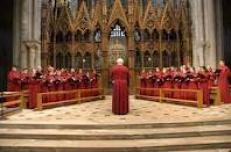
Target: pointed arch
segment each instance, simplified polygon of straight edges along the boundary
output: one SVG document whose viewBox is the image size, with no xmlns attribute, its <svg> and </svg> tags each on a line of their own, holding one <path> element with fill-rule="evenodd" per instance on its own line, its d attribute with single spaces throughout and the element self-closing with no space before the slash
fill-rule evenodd
<svg viewBox="0 0 231 152">
<path fill-rule="evenodd" d="M 71 68 L 71 54 L 72 53 L 68 52 L 64 55 L 64 68 L 69 69 Z"/>
<path fill-rule="evenodd" d="M 167 41 L 168 39 L 168 34 L 166 29 L 163 29 L 161 35 L 162 33 L 162 39 L 163 41 Z"/>
<path fill-rule="evenodd" d="M 65 34 L 65 40 L 64 38 L 65 42 L 71 42 L 72 40 L 72 33 L 73 32 L 69 31 Z"/>
<path fill-rule="evenodd" d="M 135 53 L 135 68 L 140 69 L 141 69 L 142 65 L 142 59 L 141 52 L 139 48 L 136 48 Z"/>
<path fill-rule="evenodd" d="M 174 29 L 171 29 L 169 35 L 169 40 L 172 41 L 176 41 L 177 37 L 177 35 Z"/>
<path fill-rule="evenodd" d="M 91 53 L 87 52 L 84 54 L 83 61 L 83 69 L 86 70 L 90 70 L 92 67 L 92 58 Z"/>
<path fill-rule="evenodd" d="M 159 51 L 155 50 L 153 53 L 153 66 L 155 67 L 159 67 L 160 65 L 160 56 Z"/>
<path fill-rule="evenodd" d="M 80 52 L 77 52 L 75 56 L 75 67 L 78 68 L 78 69 L 83 68 L 83 58 Z"/>
<path fill-rule="evenodd" d="M 151 40 L 151 35 L 148 29 L 144 29 L 143 34 L 143 41 L 145 41 L 146 42 Z"/>
<path fill-rule="evenodd" d="M 154 29 L 153 32 L 152 37 L 153 35 L 153 39 L 154 41 L 158 41 L 160 36 L 160 35 L 157 29 Z"/>
<path fill-rule="evenodd" d="M 80 30 L 77 30 L 75 34 L 75 41 L 77 42 L 81 42 L 82 40 L 82 34 Z"/>
<path fill-rule="evenodd" d="M 163 66 L 164 67 L 169 67 L 170 63 L 169 60 L 170 62 L 169 54 L 167 50 L 164 50 L 162 54 Z"/>
<path fill-rule="evenodd" d="M 56 42 L 59 43 L 63 42 L 64 40 L 64 35 L 62 31 L 58 31 L 56 35 Z"/>
<path fill-rule="evenodd" d="M 151 55 L 149 51 L 145 51 L 144 54 L 144 67 L 152 67 L 152 59 Z"/>
<path fill-rule="evenodd" d="M 61 69 L 63 65 L 64 62 L 64 58 L 63 53 L 59 52 L 56 54 L 56 67 L 57 69 Z"/>
</svg>

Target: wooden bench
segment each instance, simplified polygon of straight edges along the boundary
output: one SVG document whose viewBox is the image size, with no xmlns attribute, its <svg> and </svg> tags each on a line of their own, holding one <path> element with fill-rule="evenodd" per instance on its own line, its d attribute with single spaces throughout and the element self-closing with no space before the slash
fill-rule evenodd
<svg viewBox="0 0 231 152">
<path fill-rule="evenodd" d="M 196 106 L 200 108 L 204 107 L 203 102 L 203 91 L 201 90 L 182 89 L 173 89 L 155 88 L 137 88 L 136 91 L 136 95 L 135 95 L 137 99 L 143 99 L 162 102 L 164 101 L 167 102 L 172 102 L 180 104 L 190 105 L 192 106 Z M 196 100 L 194 100 L 179 99 L 167 97 L 166 98 L 165 94 L 170 92 L 174 93 L 177 92 L 194 93 L 196 94 Z M 140 95 L 140 90 L 153 91 L 159 92 L 159 96 L 154 96 Z"/>
<path fill-rule="evenodd" d="M 81 103 L 91 101 L 102 99 L 106 98 L 105 97 L 103 94 L 103 89 L 101 88 L 94 88 L 92 89 L 81 89 L 66 91 L 58 91 L 43 93 L 38 93 L 37 96 L 37 102 L 35 110 L 43 110 L 43 109 L 55 107 L 60 106 L 72 104 L 77 103 Z M 72 99 L 60 101 L 54 102 L 43 103 L 42 100 L 43 96 L 52 95 L 61 95 L 64 94 L 75 94 L 75 97 Z M 99 95 L 95 96 L 81 97 L 81 94 L 85 92 L 91 92 L 94 91 L 98 91 L 99 93 Z"/>
</svg>

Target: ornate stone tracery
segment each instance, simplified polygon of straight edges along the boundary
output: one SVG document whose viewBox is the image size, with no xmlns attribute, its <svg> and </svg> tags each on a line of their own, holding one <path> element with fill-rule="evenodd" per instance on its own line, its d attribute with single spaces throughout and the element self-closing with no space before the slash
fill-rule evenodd
<svg viewBox="0 0 231 152">
<path fill-rule="evenodd" d="M 187 14 L 187 0 L 177 0 L 177 2 L 170 0 L 163 1 L 159 0 L 146 2 L 142 0 L 133 1 L 129 0 L 125 1 L 121 0 L 117 0 L 111 1 L 109 5 L 107 0 L 95 0 L 93 3 L 88 0 L 79 0 L 76 7 L 75 13 L 73 13 L 73 7 L 67 2 L 55 6 L 50 3 L 43 7 L 42 26 L 43 24 L 42 35 L 46 35 L 50 38 L 42 37 L 42 51 L 43 56 L 42 60 L 42 64 L 45 65 L 51 64 L 57 67 L 58 59 L 55 57 L 65 46 L 65 50 L 61 51 L 62 56 L 65 56 L 66 52 L 68 52 L 72 61 L 70 66 L 63 62 L 63 67 L 84 68 L 88 70 L 95 68 L 100 71 L 106 81 L 110 70 L 109 61 L 109 50 L 111 29 L 117 22 L 124 28 L 126 35 L 126 45 L 128 66 L 131 72 L 138 72 L 143 68 L 150 68 L 160 66 L 160 67 L 173 65 L 178 66 L 187 62 L 191 63 L 192 58 L 191 55 L 192 49 L 190 39 L 191 33 L 189 21 L 190 21 L 189 14 Z M 83 65 L 84 59 L 86 63 L 89 61 L 91 65 Z M 85 59 L 87 53 L 88 60 Z M 107 87 L 107 82 L 103 86 Z M 105 64 L 96 63 L 98 62 L 101 62 Z"/>
</svg>

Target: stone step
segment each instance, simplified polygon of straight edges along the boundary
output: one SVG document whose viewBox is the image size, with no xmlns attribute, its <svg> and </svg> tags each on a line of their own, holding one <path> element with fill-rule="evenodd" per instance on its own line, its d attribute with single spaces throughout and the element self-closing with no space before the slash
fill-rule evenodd
<svg viewBox="0 0 231 152">
<path fill-rule="evenodd" d="M 100 130 L 95 129 L 91 130 L 71 129 L 0 129 L 0 139 L 40 139 L 63 140 L 111 140 L 144 139 L 149 139 L 170 138 L 174 138 L 193 137 L 214 136 L 218 136 L 231 135 L 231 125 L 210 125 L 206 126 L 194 126 L 188 127 L 166 128 L 142 129 L 98 129 Z"/>
<path fill-rule="evenodd" d="M 58 122 L 60 121 L 54 122 L 41 122 L 37 121 L 33 122 L 31 121 L 27 121 L 23 122 L 23 121 L 18 122 L 12 121 L 4 121 L 0 122 L 0 128 L 17 129 L 84 129 L 112 129 L 143 129 L 162 128 L 168 128 L 196 126 L 215 125 L 226 125 L 231 124 L 231 120 L 212 120 L 210 121 L 185 122 L 179 122 L 159 123 L 153 123 L 133 124 L 100 124 L 96 123 L 90 124 L 79 124 L 75 122 L 64 122 L 66 121 Z"/>
<path fill-rule="evenodd" d="M 0 151 L 3 152 L 63 152 L 143 152 L 166 151 L 178 151 L 197 150 L 231 148 L 231 136 L 213 136 L 209 137 L 195 137 L 183 138 L 153 139 L 131 140 L 83 140 L 46 140 L 24 139 L 0 139 Z"/>
</svg>

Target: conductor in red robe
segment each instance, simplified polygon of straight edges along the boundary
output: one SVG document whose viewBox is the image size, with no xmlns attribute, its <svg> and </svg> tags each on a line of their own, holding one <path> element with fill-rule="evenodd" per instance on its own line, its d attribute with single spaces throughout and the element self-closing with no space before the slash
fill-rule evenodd
<svg viewBox="0 0 231 152">
<path fill-rule="evenodd" d="M 119 58 L 118 60 L 117 58 L 117 65 L 113 66 L 111 73 L 111 77 L 113 85 L 113 89 L 112 106 L 112 112 L 117 115 L 126 115 L 129 111 L 129 94 L 128 90 L 129 82 L 129 70 L 122 64 L 124 63 L 123 59 Z"/>
</svg>

